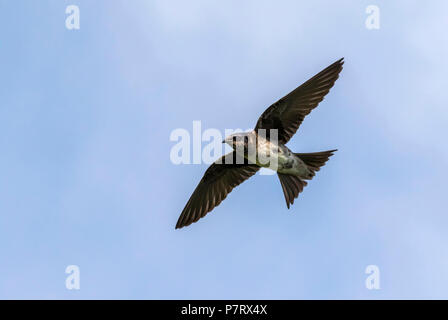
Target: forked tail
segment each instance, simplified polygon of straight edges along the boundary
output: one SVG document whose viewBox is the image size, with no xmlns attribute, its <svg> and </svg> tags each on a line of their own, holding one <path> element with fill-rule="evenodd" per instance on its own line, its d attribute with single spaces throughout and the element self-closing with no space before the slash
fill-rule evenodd
<svg viewBox="0 0 448 320">
<path fill-rule="evenodd" d="M 299 193 L 303 191 L 303 189 L 307 184 L 307 182 L 301 178 L 297 176 L 278 173 L 288 209 L 290 208 L 290 205 L 294 203 L 294 199 L 298 197 Z M 330 150 L 326 151 L 311 153 L 295 153 L 295 155 L 301 159 L 305 163 L 312 174 L 309 179 L 312 179 L 316 172 L 320 170 L 320 169 L 337 150 Z"/>
</svg>

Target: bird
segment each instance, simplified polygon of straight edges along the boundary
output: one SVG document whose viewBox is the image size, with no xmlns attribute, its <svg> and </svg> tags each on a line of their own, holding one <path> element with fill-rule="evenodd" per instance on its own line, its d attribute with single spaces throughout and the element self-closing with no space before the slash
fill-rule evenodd
<svg viewBox="0 0 448 320">
<path fill-rule="evenodd" d="M 221 157 L 209 166 L 181 213 L 176 224 L 176 229 L 188 226 L 202 218 L 220 204 L 234 188 L 252 176 L 262 167 L 268 167 L 276 171 L 280 182 L 288 210 L 307 184 L 307 180 L 311 180 L 337 149 L 310 153 L 294 153 L 285 145 L 296 132 L 306 116 L 321 102 L 333 86 L 343 68 L 344 58 L 341 58 L 268 107 L 260 116 L 253 131 L 248 132 L 231 134 L 222 141 L 232 147 L 232 151 Z M 249 151 L 255 147 L 255 154 Z M 275 167 L 271 164 L 275 162 Z M 270 157 L 273 153 L 274 157 Z"/>
</svg>

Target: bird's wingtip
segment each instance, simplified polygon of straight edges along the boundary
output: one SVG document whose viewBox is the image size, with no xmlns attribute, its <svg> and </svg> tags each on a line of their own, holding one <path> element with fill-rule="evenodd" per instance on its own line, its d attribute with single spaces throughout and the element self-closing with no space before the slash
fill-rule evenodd
<svg viewBox="0 0 448 320">
<path fill-rule="evenodd" d="M 343 57 L 341 58 L 334 63 L 335 64 L 337 64 L 341 66 L 343 65 L 345 61 L 344 62 L 345 57 Z"/>
</svg>

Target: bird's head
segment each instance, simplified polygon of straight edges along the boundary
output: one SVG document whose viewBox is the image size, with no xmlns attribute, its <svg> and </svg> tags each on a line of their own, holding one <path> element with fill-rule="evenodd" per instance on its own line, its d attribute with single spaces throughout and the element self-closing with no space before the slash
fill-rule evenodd
<svg viewBox="0 0 448 320">
<path fill-rule="evenodd" d="M 225 143 L 229 145 L 234 149 L 238 148 L 236 147 L 240 147 L 242 148 L 247 147 L 250 138 L 248 133 L 235 133 L 226 137 L 221 143 Z"/>
</svg>

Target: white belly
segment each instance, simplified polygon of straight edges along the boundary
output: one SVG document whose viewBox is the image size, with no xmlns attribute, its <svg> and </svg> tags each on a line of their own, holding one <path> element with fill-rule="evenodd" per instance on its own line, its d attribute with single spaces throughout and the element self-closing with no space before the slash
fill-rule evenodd
<svg viewBox="0 0 448 320">
<path fill-rule="evenodd" d="M 259 166 L 269 168 L 276 171 L 280 173 L 302 176 L 307 176 L 309 172 L 306 165 L 285 146 L 282 145 L 278 146 L 266 141 L 266 143 L 258 145 L 258 151 L 260 151 L 261 156 L 257 158 L 257 163 Z"/>
<path fill-rule="evenodd" d="M 288 174 L 296 175 L 300 176 L 304 174 L 307 174 L 307 168 L 305 164 L 288 149 L 287 150 L 286 146 L 284 152 L 280 152 L 278 158 L 278 169 L 277 171 L 281 173 Z"/>
</svg>

